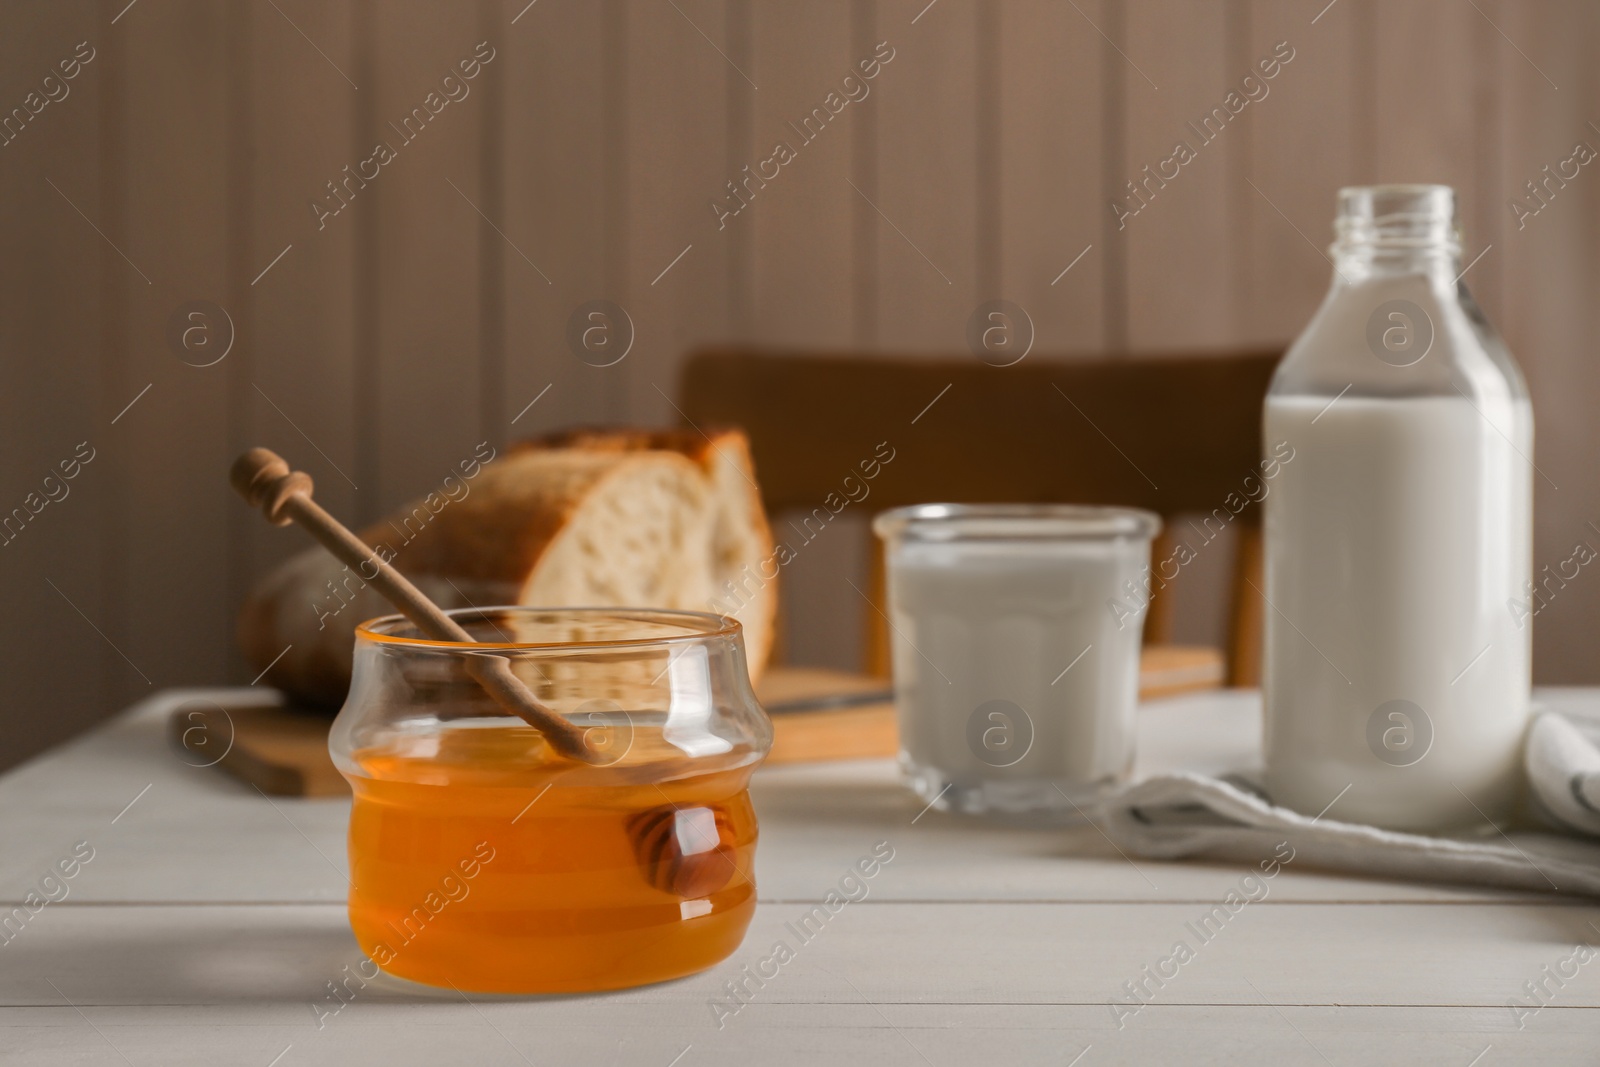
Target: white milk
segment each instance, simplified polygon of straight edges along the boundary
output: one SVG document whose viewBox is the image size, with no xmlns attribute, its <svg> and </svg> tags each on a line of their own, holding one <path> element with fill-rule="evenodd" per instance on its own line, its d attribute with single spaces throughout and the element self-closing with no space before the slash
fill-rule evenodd
<svg viewBox="0 0 1600 1067">
<path fill-rule="evenodd" d="M 1287 441 L 1295 450 L 1265 502 L 1267 618 L 1264 669 L 1268 790 L 1275 801 L 1312 814 L 1339 798 L 1329 817 L 1419 831 L 1458 826 L 1505 816 L 1514 801 L 1529 692 L 1530 626 L 1519 627 L 1510 602 L 1524 599 L 1530 572 L 1532 416 L 1527 400 L 1489 397 L 1345 398 L 1328 405 L 1326 398 L 1269 397 L 1265 410 L 1265 441 Z"/>
<path fill-rule="evenodd" d="M 903 767 L 913 788 L 926 799 L 962 811 L 1049 811 L 1076 817 L 1106 788 L 1125 779 L 1131 769 L 1142 615 L 1118 618 L 1110 603 L 1128 601 L 1124 582 L 1140 583 L 1149 561 L 1149 540 L 1125 541 L 891 542 L 888 559 L 894 667 Z"/>
</svg>

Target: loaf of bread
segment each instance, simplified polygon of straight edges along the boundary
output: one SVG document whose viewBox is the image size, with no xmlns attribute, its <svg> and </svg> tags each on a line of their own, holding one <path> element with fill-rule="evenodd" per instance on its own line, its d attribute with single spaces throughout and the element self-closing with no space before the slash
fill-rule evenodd
<svg viewBox="0 0 1600 1067">
<path fill-rule="evenodd" d="M 749 581 L 774 548 L 760 499 L 747 440 L 741 431 L 585 431 L 516 444 L 496 458 L 488 449 L 430 495 L 366 529 L 361 536 L 441 606 L 623 606 L 730 612 L 742 623 L 750 672 L 757 679 L 773 643 L 777 598 L 776 583 Z M 355 627 L 370 618 L 394 611 L 375 591 L 321 548 L 310 548 L 276 568 L 249 594 L 240 617 L 239 638 L 246 657 L 269 683 L 313 705 L 338 706 L 348 689 Z"/>
</svg>

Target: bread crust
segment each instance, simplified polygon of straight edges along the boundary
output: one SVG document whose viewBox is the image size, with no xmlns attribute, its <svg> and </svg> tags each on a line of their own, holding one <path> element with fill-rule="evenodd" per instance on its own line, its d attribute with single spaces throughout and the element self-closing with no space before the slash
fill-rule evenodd
<svg viewBox="0 0 1600 1067">
<path fill-rule="evenodd" d="M 447 503 L 409 539 L 393 517 L 370 526 L 362 535 L 375 547 L 386 541 L 396 548 L 396 566 L 421 573 L 465 579 L 472 582 L 504 582 L 520 588 L 599 484 L 638 462 L 672 462 L 669 458 L 569 449 L 555 450 L 514 450 L 498 461 L 486 464 L 464 499 Z M 421 504 L 399 516 L 414 515 Z"/>
<path fill-rule="evenodd" d="M 514 445 L 499 459 L 484 465 L 463 496 L 433 493 L 361 531 L 362 537 L 428 594 L 446 606 L 523 602 L 541 566 L 588 502 L 604 498 L 606 481 L 654 470 L 663 477 L 702 480 L 709 496 L 719 471 L 732 463 L 750 488 L 738 506 L 748 509 L 741 526 L 751 564 L 771 552 L 771 533 L 754 486 L 747 441 L 741 432 L 723 430 L 709 436 L 672 431 L 607 431 L 579 430 Z M 237 635 L 246 657 L 271 683 L 310 703 L 336 707 L 348 689 L 354 626 L 391 609 L 378 595 L 318 547 L 289 560 L 258 583 L 241 610 Z M 746 623 L 746 656 L 753 677 L 758 677 L 770 651 L 776 614 L 776 587 L 770 585 L 738 611 Z M 712 507 L 728 507 L 733 501 L 725 492 Z M 713 611 L 712 604 L 698 605 L 680 605 Z"/>
</svg>

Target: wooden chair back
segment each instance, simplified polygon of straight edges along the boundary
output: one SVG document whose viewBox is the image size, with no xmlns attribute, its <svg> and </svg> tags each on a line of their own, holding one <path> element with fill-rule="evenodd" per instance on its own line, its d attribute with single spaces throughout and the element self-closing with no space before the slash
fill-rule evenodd
<svg viewBox="0 0 1600 1067">
<path fill-rule="evenodd" d="M 748 432 L 768 513 L 823 508 L 867 487 L 857 506 L 875 512 L 902 505 L 931 502 L 1094 503 L 1142 507 L 1169 518 L 1190 512 L 1214 517 L 1205 530 L 1238 526 L 1231 572 L 1227 660 L 1229 685 L 1255 685 L 1258 680 L 1262 618 L 1259 507 L 1237 503 L 1259 493 L 1262 403 L 1281 349 L 1070 362 L 1033 357 L 1010 367 L 994 368 L 969 357 L 942 359 L 726 349 L 695 352 L 684 365 L 679 391 L 681 412 L 692 425 L 739 425 Z M 887 650 L 881 607 L 881 551 L 874 549 L 877 606 L 869 611 L 868 669 L 886 674 Z M 1164 644 L 1171 637 L 1171 597 L 1156 593 L 1146 619 L 1145 641 Z M 1153 562 L 1169 558 L 1179 539 L 1168 526 L 1153 549 Z M 870 482 L 862 479 L 863 462 L 881 465 Z"/>
</svg>

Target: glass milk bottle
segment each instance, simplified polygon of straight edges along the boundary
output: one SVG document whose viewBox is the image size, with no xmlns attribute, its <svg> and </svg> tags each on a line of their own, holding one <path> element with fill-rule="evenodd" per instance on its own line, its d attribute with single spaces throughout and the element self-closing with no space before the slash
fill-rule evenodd
<svg viewBox="0 0 1600 1067">
<path fill-rule="evenodd" d="M 1304 813 L 1404 830 L 1442 831 L 1506 817 L 1515 802 L 1530 690 L 1530 583 L 1533 428 L 1531 405 L 1517 366 L 1462 284 L 1453 190 L 1443 185 L 1393 185 L 1343 189 L 1339 196 L 1331 292 L 1277 369 L 1264 406 L 1264 448 L 1293 450 L 1264 506 L 1266 624 L 1264 662 L 1266 786 L 1274 801 Z"/>
</svg>

